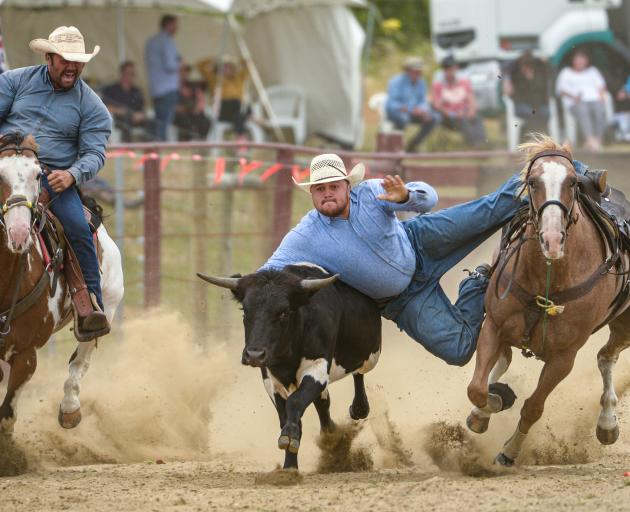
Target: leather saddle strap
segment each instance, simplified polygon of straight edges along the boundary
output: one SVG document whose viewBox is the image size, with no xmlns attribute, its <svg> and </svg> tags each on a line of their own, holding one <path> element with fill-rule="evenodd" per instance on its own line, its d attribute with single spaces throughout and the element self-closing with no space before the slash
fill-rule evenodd
<svg viewBox="0 0 630 512">
<path fill-rule="evenodd" d="M 66 247 L 66 260 L 64 268 L 66 279 L 70 290 L 71 296 L 77 312 L 80 317 L 85 317 L 94 311 L 92 303 L 81 269 L 75 254 L 71 246 L 67 242 Z"/>
<path fill-rule="evenodd" d="M 33 289 L 15 304 L 12 317 L 13 319 L 24 313 L 34 305 L 41 296 L 45 289 L 49 281 L 48 273 L 44 271 Z M 10 309 L 0 313 L 0 317 L 8 316 Z"/>
</svg>

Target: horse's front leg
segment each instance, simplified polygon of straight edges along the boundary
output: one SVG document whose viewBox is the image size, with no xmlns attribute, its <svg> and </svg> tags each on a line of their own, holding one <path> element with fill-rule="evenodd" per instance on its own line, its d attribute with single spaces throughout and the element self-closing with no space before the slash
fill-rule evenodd
<svg viewBox="0 0 630 512">
<path fill-rule="evenodd" d="M 9 375 L 7 386 L 7 391 L 4 400 L 0 406 L 0 432 L 7 434 L 12 434 L 17 415 L 17 404 L 20 392 L 24 384 L 29 381 L 35 371 L 37 364 L 37 358 L 35 348 L 30 348 L 24 351 L 14 354 L 9 361 L 11 368 Z"/>
<path fill-rule="evenodd" d="M 64 384 L 64 397 L 61 402 L 58 419 L 61 426 L 68 429 L 76 427 L 81 422 L 81 413 L 79 396 L 80 390 L 80 382 L 87 371 L 89 367 L 91 355 L 96 345 L 96 341 L 79 343 L 69 362 L 69 375 Z"/>
<path fill-rule="evenodd" d="M 572 370 L 578 349 L 574 346 L 570 349 L 557 353 L 553 353 L 543 367 L 536 390 L 524 403 L 521 413 L 521 418 L 513 435 L 505 444 L 502 451 L 496 456 L 496 461 L 505 466 L 512 466 L 520 453 L 524 442 L 532 425 L 539 420 L 543 413 L 546 399 L 553 390 Z M 577 344 L 578 348 L 583 344 Z"/>
<path fill-rule="evenodd" d="M 509 366 L 511 359 L 511 350 L 500 343 L 496 326 L 490 318 L 486 318 L 480 334 L 477 350 L 475 370 L 471 381 L 468 387 L 468 397 L 475 406 L 467 419 L 467 426 L 476 433 L 482 433 L 487 430 L 491 413 L 496 413 L 508 408 L 513 404 L 515 396 L 509 387 L 503 384 L 496 384 L 496 382 Z M 492 369 L 492 383 L 489 390 L 489 377 Z"/>
</svg>

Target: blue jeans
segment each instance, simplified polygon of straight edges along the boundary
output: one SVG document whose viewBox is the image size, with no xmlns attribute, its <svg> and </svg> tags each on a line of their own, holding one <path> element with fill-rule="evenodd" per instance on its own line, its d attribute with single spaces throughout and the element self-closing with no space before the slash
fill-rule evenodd
<svg viewBox="0 0 630 512">
<path fill-rule="evenodd" d="M 415 152 L 418 147 L 434 128 L 439 119 L 432 111 L 430 120 L 425 120 L 420 117 L 405 112 L 397 111 L 387 111 L 387 119 L 395 124 L 396 129 L 403 130 L 409 124 L 416 124 L 420 126 L 420 128 L 417 133 L 413 136 L 407 144 L 406 149 L 407 152 Z"/>
<path fill-rule="evenodd" d="M 444 292 L 439 282 L 443 275 L 511 219 L 523 203 L 517 196 L 523 185 L 517 172 L 496 191 L 473 201 L 409 219 L 403 225 L 415 251 L 417 263 L 415 275 L 410 285 L 402 294 L 388 302 L 381 313 L 384 317 L 394 321 L 398 327 L 436 356 L 453 365 L 463 366 L 469 361 L 474 353 L 484 317 L 484 296 L 489 281 L 485 278 L 466 278 L 460 283 L 458 300 L 453 305 Z M 573 161 L 578 174 L 584 174 L 587 167 L 579 161 Z"/>
<path fill-rule="evenodd" d="M 167 131 L 169 126 L 173 123 L 176 107 L 179 99 L 179 95 L 178 91 L 173 91 L 162 96 L 153 98 L 153 102 L 155 111 L 155 136 L 157 141 L 165 141 L 167 138 Z"/>
<path fill-rule="evenodd" d="M 99 264 L 90 228 L 84 214 L 83 206 L 76 187 L 73 186 L 58 194 L 51 189 L 45 176 L 42 176 L 42 184 L 48 192 L 51 200 L 50 209 L 62 224 L 67 238 L 76 255 L 84 277 L 88 290 L 96 296 L 99 306 L 103 309 Z"/>
</svg>

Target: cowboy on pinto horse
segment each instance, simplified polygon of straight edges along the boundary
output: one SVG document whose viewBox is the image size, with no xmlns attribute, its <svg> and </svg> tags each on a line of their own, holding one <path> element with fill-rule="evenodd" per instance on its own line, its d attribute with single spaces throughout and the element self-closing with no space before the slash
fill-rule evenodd
<svg viewBox="0 0 630 512">
<path fill-rule="evenodd" d="M 71 293 L 75 308 L 75 335 L 79 341 L 89 341 L 109 333 L 110 326 L 104 311 L 97 254 L 77 186 L 94 177 L 105 163 L 105 149 L 111 130 L 111 118 L 104 104 L 97 95 L 80 77 L 83 68 L 101 49 L 96 45 L 92 53 L 86 53 L 83 36 L 75 27 L 62 26 L 54 30 L 47 39 L 35 39 L 28 44 L 34 52 L 45 56 L 46 64 L 16 69 L 0 75 L 0 135 L 16 132 L 34 135 L 40 148 L 38 157 L 47 172 L 40 179 L 50 198 L 49 208 L 62 225 L 71 249 L 66 265 L 71 265 L 75 255 L 80 267 L 75 272 L 78 284 L 71 284 Z M 30 225 L 13 226 L 10 243 L 26 247 L 30 234 Z M 4 209 L 12 208 L 11 204 L 4 204 Z"/>
</svg>

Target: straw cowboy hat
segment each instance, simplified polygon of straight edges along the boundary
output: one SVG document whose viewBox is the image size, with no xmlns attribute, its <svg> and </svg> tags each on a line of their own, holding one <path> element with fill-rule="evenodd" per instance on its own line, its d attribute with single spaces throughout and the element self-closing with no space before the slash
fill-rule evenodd
<svg viewBox="0 0 630 512">
<path fill-rule="evenodd" d="M 294 178 L 294 182 L 305 192 L 310 193 L 310 187 L 317 184 L 343 180 L 347 180 L 351 186 L 354 186 L 363 180 L 365 173 L 365 168 L 364 164 L 360 163 L 354 166 L 348 175 L 343 161 L 337 154 L 322 154 L 313 158 L 310 165 L 310 182 L 298 183 Z"/>
<path fill-rule="evenodd" d="M 409 56 L 404 59 L 403 65 L 403 69 L 418 71 L 423 70 L 424 62 L 422 58 L 418 56 Z"/>
<path fill-rule="evenodd" d="M 58 54 L 68 61 L 86 63 L 99 53 L 101 47 L 96 45 L 92 53 L 86 53 L 84 38 L 80 31 L 75 26 L 62 26 L 57 28 L 49 35 L 48 39 L 42 39 L 40 38 L 30 41 L 29 46 L 34 52 L 44 55 L 51 53 Z"/>
</svg>

